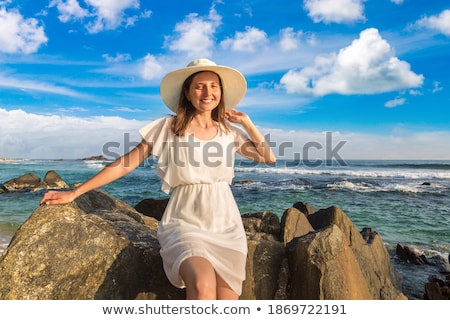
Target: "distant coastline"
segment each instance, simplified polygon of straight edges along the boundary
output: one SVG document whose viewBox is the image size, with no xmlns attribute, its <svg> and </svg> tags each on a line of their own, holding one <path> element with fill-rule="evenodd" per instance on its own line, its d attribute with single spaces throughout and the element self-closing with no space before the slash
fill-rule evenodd
<svg viewBox="0 0 450 320">
<path fill-rule="evenodd" d="M 4 157 L 0 157 L 0 162 L 12 162 L 23 161 L 23 159 L 11 159 Z"/>
</svg>

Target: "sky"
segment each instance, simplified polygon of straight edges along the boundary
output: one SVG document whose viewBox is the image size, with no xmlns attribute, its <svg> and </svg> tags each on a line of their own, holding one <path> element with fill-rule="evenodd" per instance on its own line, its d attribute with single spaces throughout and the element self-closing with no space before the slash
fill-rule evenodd
<svg viewBox="0 0 450 320">
<path fill-rule="evenodd" d="M 149 1 L 135 0 L 5 0 L 0 0 L 0 157 L 32 159 L 70 159 L 127 152 L 140 140 L 138 130 L 149 122 L 171 113 L 159 96 L 159 83 L 166 73 L 185 66 L 194 59 L 206 58 L 241 71 L 248 81 L 247 95 L 235 109 L 246 112 L 271 143 L 279 159 L 297 157 L 309 158 L 450 160 L 450 119 L 449 115 L 450 89 L 450 4 L 448 0 L 236 0 Z"/>
</svg>

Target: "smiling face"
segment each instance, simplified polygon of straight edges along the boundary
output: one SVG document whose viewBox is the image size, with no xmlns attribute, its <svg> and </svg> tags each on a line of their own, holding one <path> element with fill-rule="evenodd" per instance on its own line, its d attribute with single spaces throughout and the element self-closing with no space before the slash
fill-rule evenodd
<svg viewBox="0 0 450 320">
<path fill-rule="evenodd" d="M 188 99 L 198 112 L 210 112 L 216 108 L 219 104 L 221 100 L 222 93 L 221 89 L 220 80 L 217 74 L 213 72 L 209 71 L 205 71 L 199 73 L 194 76 L 188 90 L 186 90 L 185 94 L 187 99 Z"/>
</svg>

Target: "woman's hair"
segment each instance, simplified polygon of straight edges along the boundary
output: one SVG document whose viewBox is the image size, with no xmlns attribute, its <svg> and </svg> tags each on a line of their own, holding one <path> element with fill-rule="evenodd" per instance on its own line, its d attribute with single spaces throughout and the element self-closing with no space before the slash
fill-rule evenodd
<svg viewBox="0 0 450 320">
<path fill-rule="evenodd" d="M 183 136 L 195 114 L 196 109 L 188 99 L 187 100 L 186 94 L 189 90 L 192 83 L 194 77 L 200 73 L 206 71 L 201 71 L 193 74 L 186 79 L 183 84 L 180 93 L 177 111 L 172 122 L 171 127 L 174 134 L 181 136 Z M 221 91 L 221 99 L 218 105 L 212 112 L 212 119 L 219 123 L 219 128 L 224 128 L 228 132 L 229 128 L 227 123 L 225 119 L 225 106 L 223 98 L 223 92 L 222 81 L 219 75 L 217 75 L 219 79 Z"/>
</svg>

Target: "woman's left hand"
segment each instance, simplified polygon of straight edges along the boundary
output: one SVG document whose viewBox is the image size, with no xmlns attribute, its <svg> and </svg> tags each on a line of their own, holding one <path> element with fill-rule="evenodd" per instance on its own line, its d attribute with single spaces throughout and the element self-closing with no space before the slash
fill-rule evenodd
<svg viewBox="0 0 450 320">
<path fill-rule="evenodd" d="M 226 111 L 225 114 L 225 118 L 229 121 L 235 123 L 243 124 L 245 121 L 249 119 L 248 115 L 240 111 L 233 109 L 232 110 Z"/>
</svg>

